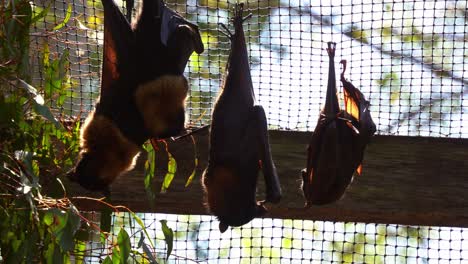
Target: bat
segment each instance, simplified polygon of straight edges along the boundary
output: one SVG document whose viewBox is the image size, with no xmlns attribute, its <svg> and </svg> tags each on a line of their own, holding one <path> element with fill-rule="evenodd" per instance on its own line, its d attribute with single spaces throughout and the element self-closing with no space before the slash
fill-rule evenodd
<svg viewBox="0 0 468 264">
<path fill-rule="evenodd" d="M 263 204 L 267 202 L 278 203 L 281 197 L 281 190 L 277 173 L 271 155 L 267 127 L 267 121 L 263 107 L 255 104 L 255 97 L 250 72 L 242 23 L 250 16 L 243 17 L 243 3 L 235 5 L 233 18 L 234 30 L 234 35 L 225 25 L 221 24 L 226 32 L 222 32 L 231 40 L 231 48 L 226 68 L 227 72 L 221 92 L 214 106 L 210 130 L 208 166 L 203 174 L 202 180 L 207 208 L 220 221 L 219 228 L 221 232 L 227 231 L 228 226 L 240 226 L 249 222 L 254 218 L 264 215 L 267 211 Z M 256 201 L 256 191 L 258 172 L 262 170 L 266 185 L 266 201 Z"/>
<path fill-rule="evenodd" d="M 321 113 L 308 147 L 307 167 L 302 172 L 302 189 L 306 202 L 306 206 L 328 204 L 336 201 L 341 198 L 352 181 L 354 173 L 360 174 L 365 147 L 376 130 L 369 111 L 369 103 L 360 91 L 344 78 L 344 73 L 346 69 L 346 61 L 342 61 L 344 67 L 340 78 L 343 84 L 345 104 L 345 110 L 340 109 L 337 93 L 334 60 L 336 44 L 329 41 L 327 51 L 330 60 L 329 65 L 329 74 L 325 106 Z"/>
<path fill-rule="evenodd" d="M 75 168 L 67 174 L 70 179 L 91 190 L 106 190 L 117 176 L 132 169 L 142 144 L 150 138 L 163 138 L 176 135 L 184 129 L 185 117 L 185 100 L 188 90 L 188 82 L 182 73 L 192 52 L 202 53 L 204 48 L 197 26 L 189 22 L 173 11 L 165 6 L 162 0 L 143 0 L 143 8 L 132 27 L 112 0 L 102 0 L 104 11 L 104 40 L 102 74 L 100 95 L 94 110 L 88 116 L 80 130 L 80 156 Z"/>
</svg>

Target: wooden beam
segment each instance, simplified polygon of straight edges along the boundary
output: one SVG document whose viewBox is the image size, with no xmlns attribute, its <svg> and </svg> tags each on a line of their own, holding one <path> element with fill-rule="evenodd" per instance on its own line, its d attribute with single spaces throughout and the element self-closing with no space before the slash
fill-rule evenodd
<svg viewBox="0 0 468 264">
<path fill-rule="evenodd" d="M 280 204 L 269 207 L 270 211 L 266 217 L 281 218 L 402 224 L 468 227 L 468 139 L 380 136 L 375 136 L 366 151 L 362 176 L 356 178 L 343 199 L 332 205 L 303 209 L 304 201 L 300 187 L 301 182 L 300 173 L 306 162 L 306 149 L 311 133 L 283 131 L 270 131 L 272 152 L 279 174 L 283 191 L 283 198 Z M 140 158 L 139 164 L 135 170 L 121 177 L 113 184 L 111 193 L 112 203 L 124 205 L 135 211 L 182 214 L 207 214 L 203 204 L 203 195 L 200 183 L 201 174 L 207 163 L 208 147 L 208 132 L 203 132 L 195 137 L 197 150 L 200 161 L 195 180 L 188 188 L 183 187 L 194 166 L 194 145 L 189 137 L 169 144 L 169 148 L 177 161 L 178 167 L 174 180 L 168 191 L 164 194 L 158 193 L 154 202 L 149 201 L 145 193 L 143 179 L 143 167 L 144 159 Z M 157 159 L 157 171 L 155 186 L 159 189 L 167 167 L 167 156 L 160 150 Z M 83 210 L 99 210 L 95 203 L 80 202 L 78 206 Z M 72 185 L 72 195 L 90 195 L 76 186 Z M 263 180 L 260 176 L 258 198 L 262 200 L 264 187 Z"/>
</svg>

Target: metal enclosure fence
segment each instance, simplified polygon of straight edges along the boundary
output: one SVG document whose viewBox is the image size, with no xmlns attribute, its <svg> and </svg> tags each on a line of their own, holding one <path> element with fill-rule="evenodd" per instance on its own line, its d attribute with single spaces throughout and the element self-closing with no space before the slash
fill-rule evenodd
<svg viewBox="0 0 468 264">
<path fill-rule="evenodd" d="M 297 1 L 266 1 L 247 1 L 247 10 L 254 15 L 245 25 L 253 81 L 258 103 L 264 106 L 271 129 L 312 131 L 315 126 L 319 110 L 324 101 L 328 71 L 328 58 L 324 49 L 328 40 L 337 42 L 336 58 L 348 60 L 347 76 L 370 100 L 372 113 L 380 134 L 467 138 L 468 124 L 466 90 L 468 86 L 467 75 L 467 1 Z M 37 23 L 32 44 L 38 52 L 33 54 L 33 64 L 40 65 L 43 55 L 41 51 L 44 42 L 48 42 L 51 53 L 61 54 L 67 49 L 71 64 L 70 78 L 73 90 L 60 112 L 70 114 L 89 111 L 99 93 L 101 54 L 103 35 L 103 14 L 100 1 L 70 1 L 52 1 L 48 17 L 41 23 Z M 191 87 L 190 96 L 187 102 L 189 119 L 195 125 L 209 122 L 212 107 L 220 87 L 229 50 L 228 39 L 217 30 L 219 22 L 228 24 L 234 2 L 224 1 L 180 0 L 176 1 L 166 1 L 168 5 L 199 25 L 206 51 L 202 54 L 192 56 L 186 71 Z M 68 14 L 72 17 L 64 29 L 52 34 L 40 34 L 63 20 Z M 43 80 L 40 71 L 36 66 L 36 82 Z M 38 8 L 46 6 L 40 1 L 34 1 Z M 138 10 L 139 4 L 137 0 L 134 8 Z"/>
<path fill-rule="evenodd" d="M 468 22 L 467 1 L 340 1 L 260 0 L 246 2 L 246 9 L 254 14 L 245 24 L 253 81 L 258 103 L 264 105 L 271 129 L 311 131 L 315 126 L 320 108 L 324 101 L 328 70 L 328 58 L 324 49 L 327 41 L 337 41 L 337 59 L 348 59 L 347 77 L 371 100 L 371 110 L 380 134 L 464 138 L 468 137 L 468 36 Z M 219 233 L 216 220 L 209 216 L 140 214 L 155 240 L 157 257 L 164 258 L 165 249 L 158 220 L 167 219 L 168 225 L 176 231 L 173 254 L 169 259 L 170 263 L 208 262 L 213 263 L 460 263 L 468 263 L 468 231 L 460 228 L 424 227 L 363 223 L 338 223 L 302 220 L 258 219 L 243 227 L 230 230 L 224 234 Z M 84 115 L 92 108 L 99 93 L 103 35 L 103 13 L 100 1 L 88 0 L 34 1 L 36 11 L 49 6 L 49 15 L 37 23 L 32 32 L 31 55 L 34 83 L 39 86 L 44 84 L 43 60 L 46 55 L 57 59 L 67 52 L 70 63 L 68 81 L 70 92 L 62 105 L 56 108 L 56 113 L 62 117 Z M 191 89 L 187 102 L 189 121 L 196 126 L 209 123 L 211 110 L 221 85 L 229 48 L 228 39 L 217 31 L 218 23 L 228 23 L 234 2 L 202 0 L 171 0 L 166 3 L 172 8 L 199 25 L 206 51 L 200 55 L 193 55 L 186 69 L 186 75 L 190 81 Z M 115 213 L 113 225 L 116 230 L 125 225 L 136 244 L 141 233 L 128 215 Z M 97 262 L 105 257 L 106 249 L 96 241 L 90 241 L 87 262 Z M 70 19 L 64 28 L 55 32 L 50 30 L 69 15 Z M 135 10 L 140 6 L 136 0 Z"/>
</svg>

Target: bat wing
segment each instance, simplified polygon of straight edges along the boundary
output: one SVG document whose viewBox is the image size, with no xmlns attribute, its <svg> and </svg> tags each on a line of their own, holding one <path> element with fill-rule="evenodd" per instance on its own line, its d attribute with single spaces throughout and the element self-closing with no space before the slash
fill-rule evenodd
<svg viewBox="0 0 468 264">
<path fill-rule="evenodd" d="M 266 187 L 266 202 L 277 203 L 281 200 L 281 189 L 275 165 L 272 158 L 269 140 L 267 120 L 264 110 L 262 106 L 255 106 L 254 111 L 257 121 L 257 135 L 258 143 L 260 147 L 260 152 L 262 164 L 262 169 L 265 181 Z"/>
<path fill-rule="evenodd" d="M 181 73 L 183 72 L 190 56 L 194 51 L 199 54 L 203 52 L 204 48 L 199 31 L 198 26 L 188 21 L 172 10 L 162 5 L 161 16 L 161 30 L 160 35 L 162 44 L 168 47 L 170 53 L 176 64 L 177 70 Z"/>
<path fill-rule="evenodd" d="M 305 174 L 303 174 L 303 191 L 309 203 L 319 205 L 333 202 L 341 198 L 352 179 L 353 173 L 357 167 L 353 165 L 354 146 L 357 135 L 347 124 L 348 121 L 338 118 L 330 119 L 326 119 L 322 116 L 315 130 L 309 145 L 308 156 L 308 166 Z"/>
<path fill-rule="evenodd" d="M 303 174 L 303 190 L 308 204 L 315 204 L 319 205 L 333 202 L 341 198 L 352 180 L 353 175 L 359 164 L 362 159 L 362 152 L 359 147 L 360 134 L 356 126 L 360 117 L 362 117 L 359 105 L 359 101 L 355 99 L 355 91 L 345 90 L 345 104 L 346 108 L 349 112 L 341 111 L 336 93 L 336 85 L 334 64 L 335 44 L 329 42 L 327 51 L 330 58 L 329 75 L 326 103 L 318 122 L 309 145 L 308 154 L 307 169 Z M 361 159 L 356 158 L 356 156 L 361 157 Z"/>
<path fill-rule="evenodd" d="M 359 122 L 357 126 L 362 138 L 366 138 L 365 142 L 367 143 L 369 138 L 376 132 L 376 128 L 375 124 L 372 119 L 369 109 L 370 104 L 360 90 L 354 86 L 351 82 L 347 81 L 344 76 L 344 73 L 346 69 L 346 60 L 342 60 L 341 62 L 344 66 L 343 71 L 341 74 L 341 81 L 343 85 L 344 96 L 345 106 L 345 111 L 353 117 Z"/>
<path fill-rule="evenodd" d="M 106 97 L 111 92 L 111 88 L 116 80 L 127 75 L 134 67 L 133 59 L 134 41 L 134 35 L 128 22 L 124 16 L 116 5 L 113 0 L 101 0 L 104 8 L 104 44 L 101 86 L 101 99 Z"/>
</svg>

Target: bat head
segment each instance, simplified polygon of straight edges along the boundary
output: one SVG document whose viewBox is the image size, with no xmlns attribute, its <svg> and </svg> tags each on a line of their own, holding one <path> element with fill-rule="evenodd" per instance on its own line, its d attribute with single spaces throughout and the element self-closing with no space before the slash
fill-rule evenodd
<svg viewBox="0 0 468 264">
<path fill-rule="evenodd" d="M 101 160 L 86 154 L 80 156 L 79 160 L 76 166 L 70 171 L 67 174 L 68 179 L 79 184 L 83 187 L 89 190 L 96 191 L 106 191 L 108 187 L 109 183 L 106 177 L 99 177 L 102 165 L 100 163 Z"/>
<path fill-rule="evenodd" d="M 219 228 L 222 233 L 226 231 L 229 226 L 233 226 L 236 227 L 241 226 L 249 222 L 256 217 L 260 217 L 266 214 L 267 210 L 264 206 L 260 204 L 256 204 L 254 207 L 250 206 L 246 207 L 240 207 L 235 205 L 229 208 L 229 215 L 217 216 L 218 220 L 220 221 Z"/>
<path fill-rule="evenodd" d="M 106 190 L 108 185 L 110 185 L 117 176 L 133 168 L 135 164 L 140 148 L 124 136 L 114 122 L 106 116 L 97 113 L 93 111 L 89 114 L 81 128 L 80 135 L 80 153 L 78 161 L 74 169 L 70 171 L 67 175 L 70 180 L 78 183 L 85 188 L 91 190 Z"/>
<path fill-rule="evenodd" d="M 267 212 L 266 208 L 260 203 L 256 203 L 256 186 L 249 182 L 245 182 L 230 168 L 226 166 L 216 166 L 213 168 L 208 168 L 203 175 L 203 182 L 206 204 L 210 212 L 214 214 L 220 222 L 220 231 L 224 232 L 228 226 L 240 226 L 249 222 L 254 218 L 262 216 Z"/>
</svg>

